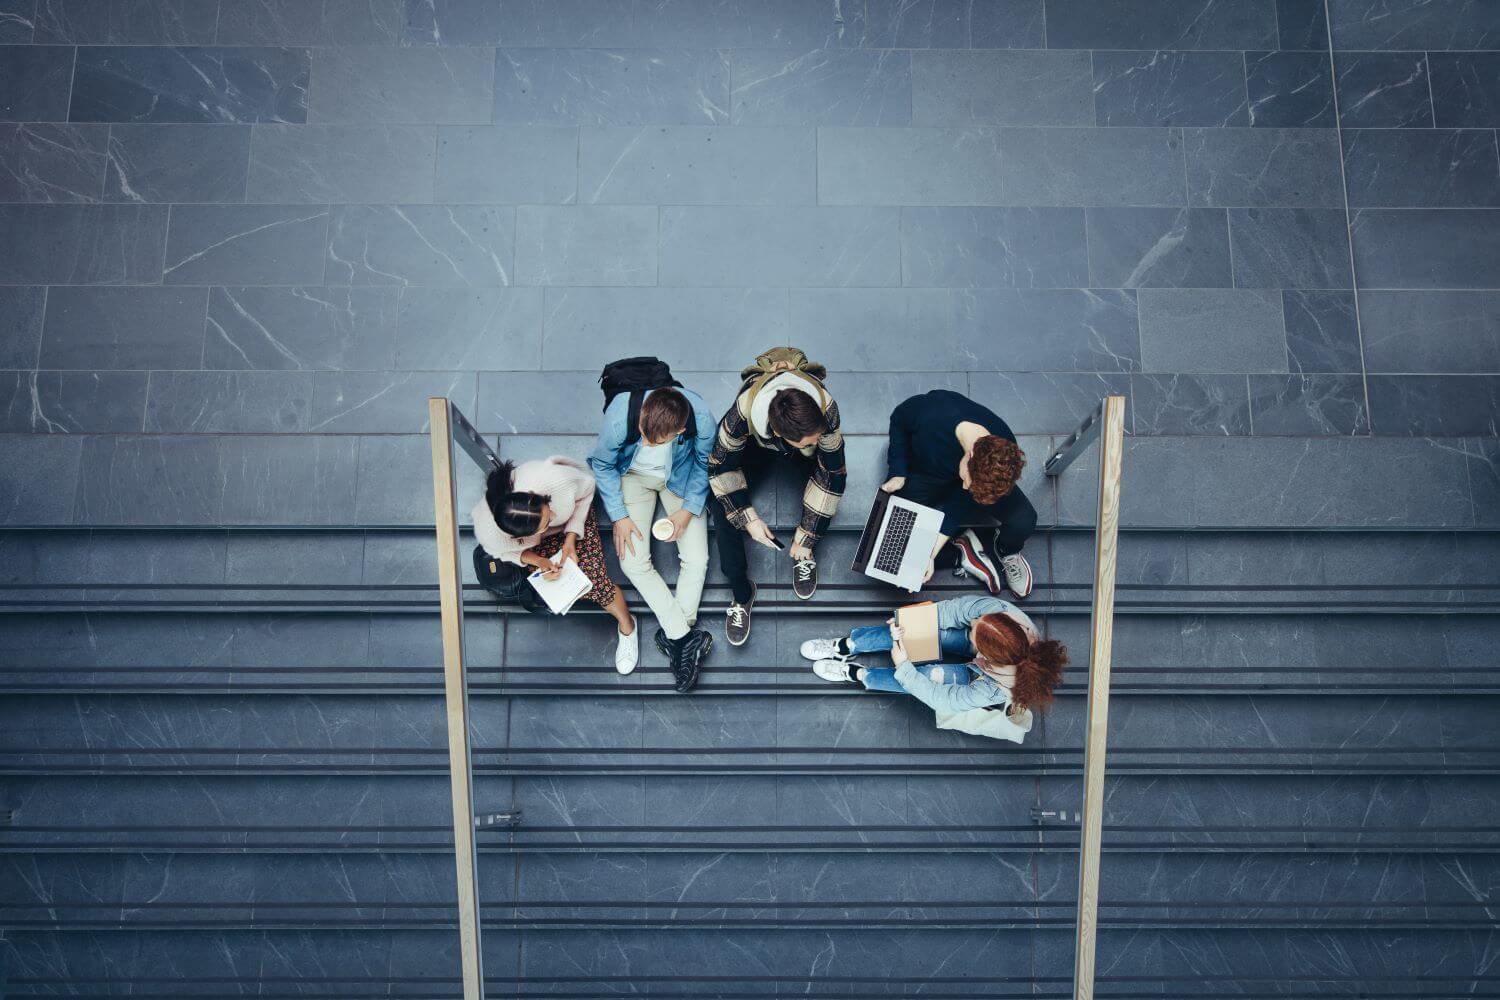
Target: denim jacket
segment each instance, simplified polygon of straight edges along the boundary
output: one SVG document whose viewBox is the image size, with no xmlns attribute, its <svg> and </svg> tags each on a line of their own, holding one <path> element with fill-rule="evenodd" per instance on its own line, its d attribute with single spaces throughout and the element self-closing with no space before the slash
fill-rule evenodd
<svg viewBox="0 0 1500 1000">
<path fill-rule="evenodd" d="M 679 389 L 692 405 L 697 433 L 696 441 L 680 435 L 673 443 L 667 488 L 683 500 L 685 509 L 695 516 L 702 515 L 708 495 L 708 477 L 707 462 L 717 433 L 717 421 L 698 394 L 688 389 Z M 587 460 L 596 477 L 597 490 L 610 519 L 619 520 L 628 516 L 622 493 L 621 478 L 629 470 L 641 439 L 625 444 L 629 405 L 629 393 L 619 393 L 606 410 L 596 446 Z"/>
</svg>

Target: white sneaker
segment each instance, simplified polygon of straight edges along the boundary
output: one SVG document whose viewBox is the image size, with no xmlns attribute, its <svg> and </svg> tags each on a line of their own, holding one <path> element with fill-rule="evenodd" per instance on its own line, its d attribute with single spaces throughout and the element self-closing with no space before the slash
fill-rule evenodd
<svg viewBox="0 0 1500 1000">
<path fill-rule="evenodd" d="M 1031 594 L 1034 583 L 1032 570 L 1028 562 L 1022 554 L 1016 553 L 1001 557 L 1000 563 L 1006 579 L 1006 584 L 1014 596 L 1019 599 L 1025 598 Z"/>
<path fill-rule="evenodd" d="M 845 654 L 839 651 L 840 639 L 818 638 L 805 641 L 800 645 L 800 656 L 810 660 L 840 660 L 847 659 L 853 654 Z"/>
<path fill-rule="evenodd" d="M 629 675 L 635 670 L 639 662 L 639 645 L 640 625 L 638 620 L 635 628 L 629 636 L 617 632 L 617 646 L 615 656 L 615 665 L 618 673 L 622 675 Z"/>
<path fill-rule="evenodd" d="M 813 670 L 817 676 L 826 681 L 837 683 L 846 683 L 852 681 L 851 670 L 857 669 L 857 665 L 847 659 L 821 659 L 814 663 Z"/>
</svg>

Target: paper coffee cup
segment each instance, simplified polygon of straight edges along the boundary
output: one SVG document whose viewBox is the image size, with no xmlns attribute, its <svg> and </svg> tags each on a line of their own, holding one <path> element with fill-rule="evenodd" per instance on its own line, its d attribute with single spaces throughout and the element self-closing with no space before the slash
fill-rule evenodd
<svg viewBox="0 0 1500 1000">
<path fill-rule="evenodd" d="M 662 541 L 668 540 L 672 535 L 675 529 L 672 521 L 668 518 L 661 518 L 653 523 L 652 528 L 652 533 L 655 538 Z"/>
</svg>

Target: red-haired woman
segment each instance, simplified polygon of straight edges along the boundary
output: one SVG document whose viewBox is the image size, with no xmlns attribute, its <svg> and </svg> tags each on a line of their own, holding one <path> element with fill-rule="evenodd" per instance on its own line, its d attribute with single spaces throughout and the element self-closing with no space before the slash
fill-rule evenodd
<svg viewBox="0 0 1500 1000">
<path fill-rule="evenodd" d="M 856 628 L 845 638 L 808 640 L 801 645 L 801 655 L 815 661 L 813 671 L 826 681 L 859 683 L 864 689 L 908 693 L 934 709 L 939 727 L 1021 743 L 1032 725 L 1032 710 L 1048 706 L 1069 658 L 1061 642 L 1042 639 L 1032 619 L 1014 605 L 998 598 L 974 596 L 937 603 L 941 662 L 919 666 L 911 663 L 894 622 Z M 866 667 L 854 658 L 861 654 L 889 650 L 893 667 Z"/>
</svg>

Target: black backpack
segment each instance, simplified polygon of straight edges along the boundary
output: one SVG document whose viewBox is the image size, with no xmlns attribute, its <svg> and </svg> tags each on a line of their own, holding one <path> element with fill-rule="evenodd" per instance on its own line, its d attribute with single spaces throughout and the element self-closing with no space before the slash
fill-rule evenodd
<svg viewBox="0 0 1500 1000">
<path fill-rule="evenodd" d="M 473 552 L 473 560 L 476 577 L 481 586 L 501 603 L 518 606 L 528 612 L 548 610 L 544 601 L 528 581 L 529 570 L 511 563 L 495 559 L 488 554 L 481 545 L 475 545 Z"/>
<path fill-rule="evenodd" d="M 630 392 L 626 423 L 625 445 L 631 444 L 640 438 L 639 419 L 642 401 L 647 391 L 668 386 L 682 388 L 682 384 L 674 378 L 668 365 L 655 357 L 644 356 L 618 360 L 606 365 L 601 374 L 599 382 L 604 395 L 606 411 L 614 398 L 622 392 Z M 695 414 L 690 410 L 688 424 L 683 434 L 691 440 L 697 437 Z"/>
</svg>

